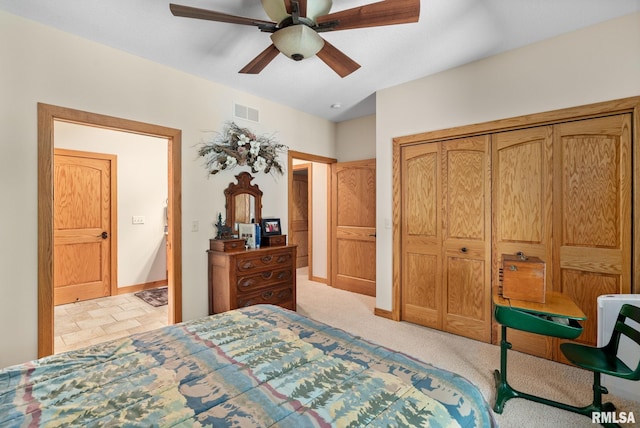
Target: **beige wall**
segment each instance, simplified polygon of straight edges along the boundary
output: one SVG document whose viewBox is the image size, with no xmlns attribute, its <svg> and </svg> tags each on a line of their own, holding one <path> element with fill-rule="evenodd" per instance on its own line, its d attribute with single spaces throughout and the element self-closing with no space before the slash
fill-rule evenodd
<svg viewBox="0 0 640 428">
<path fill-rule="evenodd" d="M 242 169 L 238 168 L 209 177 L 196 153 L 198 144 L 208 135 L 204 130 L 221 129 L 225 121 L 232 119 L 233 102 L 259 109 L 261 113 L 261 124 L 244 124 L 259 134 L 275 134 L 280 142 L 295 150 L 335 158 L 335 124 L 252 95 L 234 90 L 78 37 L 6 13 L 0 12 L 0 135 L 0 193 L 2 200 L 0 211 L 0 336 L 3 344 L 0 348 L 0 367 L 36 358 L 37 351 L 37 103 L 40 102 L 170 127 L 182 130 L 183 302 L 184 320 L 207 314 L 207 282 L 206 251 L 209 239 L 214 235 L 215 212 L 224 211 L 223 190 Z M 287 177 L 260 174 L 255 181 L 264 192 L 263 211 L 282 218 L 283 231 L 287 230 Z M 192 221 L 199 221 L 199 232 L 191 232 Z M 286 165 L 286 154 L 280 159 Z"/>
<path fill-rule="evenodd" d="M 390 311 L 392 303 L 392 233 L 391 229 L 392 209 L 392 141 L 394 137 L 569 107 L 640 95 L 640 12 L 531 45 L 448 71 L 381 91 L 377 93 L 376 135 L 377 161 L 377 307 Z"/>
<path fill-rule="evenodd" d="M 376 157 L 376 115 L 370 115 L 364 117 L 338 123 L 336 134 L 336 154 L 339 162 L 344 162 L 371 159 Z"/>
</svg>

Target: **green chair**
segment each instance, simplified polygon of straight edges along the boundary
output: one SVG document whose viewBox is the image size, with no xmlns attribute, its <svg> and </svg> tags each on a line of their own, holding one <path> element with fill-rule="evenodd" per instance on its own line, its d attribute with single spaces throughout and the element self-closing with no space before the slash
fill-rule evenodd
<svg viewBox="0 0 640 428">
<path fill-rule="evenodd" d="M 621 337 L 623 335 L 631 339 L 640 347 L 640 332 L 624 322 L 628 318 L 640 324 L 640 308 L 625 303 L 621 308 L 609 343 L 603 347 L 599 348 L 573 343 L 564 343 L 560 345 L 561 351 L 571 363 L 579 367 L 594 372 L 593 395 L 593 403 L 581 409 L 583 414 L 590 416 L 592 412 L 611 412 L 615 410 L 615 406 L 610 402 L 602 404 L 602 394 L 608 394 L 607 389 L 601 385 L 601 374 L 604 374 L 634 381 L 640 380 L 640 361 L 634 370 L 627 366 L 617 355 Z M 603 424 L 607 426 L 619 426 L 616 424 Z"/>
</svg>

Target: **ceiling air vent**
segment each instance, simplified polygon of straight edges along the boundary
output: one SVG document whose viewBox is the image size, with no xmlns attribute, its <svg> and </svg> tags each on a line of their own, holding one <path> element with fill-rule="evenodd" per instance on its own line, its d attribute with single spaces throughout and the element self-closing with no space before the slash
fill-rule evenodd
<svg viewBox="0 0 640 428">
<path fill-rule="evenodd" d="M 240 104 L 234 103 L 234 117 L 255 122 L 259 122 L 259 110 L 246 106 Z"/>
</svg>

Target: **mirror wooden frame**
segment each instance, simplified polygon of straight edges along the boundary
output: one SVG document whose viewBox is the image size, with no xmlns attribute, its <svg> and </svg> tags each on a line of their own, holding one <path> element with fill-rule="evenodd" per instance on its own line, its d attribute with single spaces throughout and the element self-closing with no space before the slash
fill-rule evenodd
<svg viewBox="0 0 640 428">
<path fill-rule="evenodd" d="M 258 184 L 250 184 L 254 177 L 253 177 L 247 172 L 241 172 L 240 174 L 236 175 L 237 183 L 230 183 L 228 187 L 224 191 L 226 199 L 226 215 L 225 224 L 230 227 L 233 233 L 238 233 L 235 229 L 236 217 L 236 208 L 235 197 L 239 195 L 246 194 L 254 197 L 255 201 L 255 215 L 254 222 L 260 223 L 261 219 L 262 199 L 263 192 L 259 188 Z"/>
</svg>

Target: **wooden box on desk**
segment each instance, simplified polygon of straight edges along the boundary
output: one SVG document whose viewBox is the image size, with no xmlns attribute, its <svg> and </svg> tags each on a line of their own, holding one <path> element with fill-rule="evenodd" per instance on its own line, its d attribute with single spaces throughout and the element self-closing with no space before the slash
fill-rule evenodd
<svg viewBox="0 0 640 428">
<path fill-rule="evenodd" d="M 522 255 L 518 255 L 502 254 L 502 296 L 505 298 L 541 303 L 545 303 L 546 281 L 546 264 L 540 259 L 536 257 L 529 257 Z"/>
<path fill-rule="evenodd" d="M 287 235 L 270 235 L 266 236 L 262 236 L 261 239 L 261 246 L 265 247 L 284 246 L 287 244 Z"/>
</svg>

